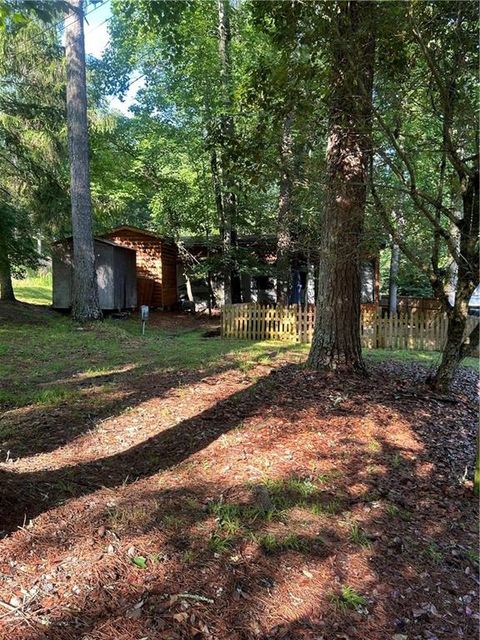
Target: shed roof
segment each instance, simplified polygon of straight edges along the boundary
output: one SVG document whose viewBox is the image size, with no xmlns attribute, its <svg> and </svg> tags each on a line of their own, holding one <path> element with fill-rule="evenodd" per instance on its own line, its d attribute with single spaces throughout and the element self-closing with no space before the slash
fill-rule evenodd
<svg viewBox="0 0 480 640">
<path fill-rule="evenodd" d="M 95 236 L 94 239 L 95 242 L 99 242 L 119 249 L 131 251 L 135 252 L 135 249 L 134 249 L 120 245 L 114 242 L 102 237 Z M 73 240 L 73 236 L 68 236 L 57 240 L 52 243 L 53 246 L 62 244 L 66 242 L 70 242 Z"/>
<path fill-rule="evenodd" d="M 151 231 L 146 230 L 142 228 L 137 227 L 128 225 L 121 225 L 111 230 L 104 234 L 106 236 L 116 233 L 120 231 L 129 231 L 148 236 L 155 238 L 159 240 L 164 240 L 164 238 L 156 233 Z"/>
</svg>

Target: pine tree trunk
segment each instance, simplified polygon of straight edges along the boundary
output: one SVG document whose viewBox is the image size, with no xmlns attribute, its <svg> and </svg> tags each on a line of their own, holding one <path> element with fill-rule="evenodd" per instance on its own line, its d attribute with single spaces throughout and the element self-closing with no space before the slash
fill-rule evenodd
<svg viewBox="0 0 480 640">
<path fill-rule="evenodd" d="M 360 338 L 360 247 L 365 211 L 370 145 L 371 115 L 371 93 L 373 80 L 374 44 L 370 19 L 374 11 L 374 3 L 353 1 L 341 4 L 334 19 L 336 27 L 332 42 L 333 55 L 330 87 L 331 91 L 327 156 L 326 203 L 321 228 L 319 278 L 315 330 L 308 362 L 309 366 L 318 370 L 326 369 L 364 372 Z"/>
<path fill-rule="evenodd" d="M 102 316 L 99 304 L 95 266 L 94 244 L 92 230 L 88 137 L 86 81 L 83 11 L 83 0 L 70 0 L 70 7 L 66 20 L 67 112 L 68 142 L 70 162 L 73 248 L 73 289 L 72 316 L 79 321 L 86 321 L 98 319 Z"/>
<path fill-rule="evenodd" d="M 400 248 L 393 240 L 391 247 L 391 254 L 389 276 L 389 315 L 393 315 L 397 313 L 398 305 L 398 277 L 400 261 Z"/>
<path fill-rule="evenodd" d="M 222 113 L 220 119 L 220 139 L 221 149 L 220 158 L 222 190 L 222 206 L 223 218 L 220 229 L 222 237 L 222 242 L 224 262 L 224 298 L 225 304 L 241 302 L 241 283 L 236 263 L 235 250 L 238 244 L 237 235 L 237 203 L 234 191 L 234 180 L 233 162 L 235 139 L 235 131 L 233 113 L 233 100 L 231 62 L 231 33 L 229 15 L 230 8 L 229 0 L 217 0 L 220 71 L 220 75 L 222 90 Z"/>
<path fill-rule="evenodd" d="M 292 281 L 291 267 L 293 214 L 292 209 L 292 162 L 293 156 L 292 115 L 290 112 L 284 119 L 282 130 L 282 138 L 280 148 L 280 168 L 279 199 L 277 223 L 277 241 L 276 264 L 277 286 L 277 302 L 281 305 L 288 305 Z"/>
<path fill-rule="evenodd" d="M 233 255 L 231 277 L 231 295 L 233 304 L 242 302 L 242 296 L 241 279 L 240 274 L 238 268 L 237 259 Z M 232 225 L 231 241 L 234 252 L 238 247 L 238 235 L 236 225 L 234 222 Z M 233 215 L 236 216 L 236 205 L 235 207 Z"/>
<path fill-rule="evenodd" d="M 15 302 L 16 300 L 13 287 L 10 264 L 7 256 L 6 258 L 1 260 L 0 265 L 0 301 L 6 301 Z"/>
<path fill-rule="evenodd" d="M 224 298 L 223 302 L 226 306 L 232 303 L 231 274 L 231 270 L 228 263 L 231 252 L 231 235 L 229 227 L 226 220 L 223 203 L 221 179 L 217 153 L 214 146 L 212 145 L 210 160 L 213 186 L 222 246 L 223 266 L 223 274 Z"/>
</svg>

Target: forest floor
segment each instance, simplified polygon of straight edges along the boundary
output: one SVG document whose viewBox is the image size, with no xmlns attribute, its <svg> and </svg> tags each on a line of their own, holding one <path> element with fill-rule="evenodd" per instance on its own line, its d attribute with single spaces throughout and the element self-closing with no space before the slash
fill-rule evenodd
<svg viewBox="0 0 480 640">
<path fill-rule="evenodd" d="M 370 377 L 345 380 L 313 373 L 304 367 L 305 346 L 228 341 L 212 336 L 210 320 L 155 314 L 143 338 L 135 320 L 112 320 L 82 328 L 40 306 L 2 304 L 0 314 L 0 638 L 20 640 L 208 640 L 435 640 L 478 637 L 476 504 L 471 483 L 475 446 L 477 372 L 465 366 L 458 375 L 453 399 L 429 395 L 421 382 L 437 354 L 373 352 L 367 355 Z"/>
</svg>

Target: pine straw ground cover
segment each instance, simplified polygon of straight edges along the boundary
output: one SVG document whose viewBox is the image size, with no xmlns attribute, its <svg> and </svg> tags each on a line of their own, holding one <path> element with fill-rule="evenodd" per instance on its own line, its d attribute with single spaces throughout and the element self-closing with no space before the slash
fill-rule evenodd
<svg viewBox="0 0 480 640">
<path fill-rule="evenodd" d="M 43 323 L 9 327 L 2 358 L 3 408 L 1 435 L 1 474 L 0 637 L 21 640 L 291 639 L 392 640 L 475 638 L 478 624 L 476 607 L 477 569 L 476 514 L 470 478 L 475 446 L 475 371 L 463 368 L 456 383 L 456 403 L 427 395 L 421 383 L 425 367 L 412 360 L 371 360 L 369 379 L 340 380 L 311 373 L 301 366 L 305 350 L 271 345 L 251 345 L 201 338 L 201 332 L 152 330 L 143 343 L 135 325 L 107 323 L 79 332 L 67 321 L 45 318 Z M 13 400 L 12 379 L 21 390 L 20 400 Z"/>
</svg>

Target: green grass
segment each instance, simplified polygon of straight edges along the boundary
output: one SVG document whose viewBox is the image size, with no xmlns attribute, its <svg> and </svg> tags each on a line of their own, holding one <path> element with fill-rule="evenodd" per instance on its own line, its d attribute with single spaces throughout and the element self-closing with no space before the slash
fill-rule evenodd
<svg viewBox="0 0 480 640">
<path fill-rule="evenodd" d="M 272 350 L 271 344 L 203 338 L 203 331 L 180 329 L 176 332 L 166 331 L 154 326 L 149 327 L 145 336 L 141 335 L 140 323 L 134 318 L 127 320 L 108 319 L 98 324 L 80 327 L 69 318 L 54 313 L 38 315 L 41 325 L 23 322 L 20 310 L 15 322 L 5 321 L 0 324 L 0 377 L 2 384 L 0 404 L 9 408 L 34 404 L 55 405 L 70 399 L 92 384 L 103 385 L 113 384 L 129 375 L 137 376 L 184 370 L 212 370 L 216 368 L 241 368 L 245 362 L 256 362 Z M 275 350 L 280 355 L 287 351 L 295 350 L 295 345 L 283 345 Z"/>
<path fill-rule="evenodd" d="M 51 305 L 52 301 L 52 277 L 50 273 L 43 275 L 30 276 L 24 279 L 16 279 L 13 281 L 15 296 L 20 301 L 34 304 L 47 305 Z"/>
<path fill-rule="evenodd" d="M 465 555 L 476 568 L 480 565 L 480 556 L 478 550 L 472 549 L 470 549 L 465 552 Z"/>
<path fill-rule="evenodd" d="M 357 610 L 366 606 L 366 599 L 353 588 L 347 585 L 341 586 L 340 593 L 335 593 L 331 595 L 330 600 L 335 608 L 344 613 L 349 610 Z"/>
<path fill-rule="evenodd" d="M 223 553 L 231 549 L 232 545 L 232 540 L 231 536 L 222 536 L 215 532 L 211 536 L 209 540 L 208 545 L 209 549 L 214 553 L 219 554 Z"/>
<path fill-rule="evenodd" d="M 359 527 L 358 523 L 354 522 L 351 526 L 349 534 L 349 539 L 352 543 L 360 546 L 366 548 L 370 548 L 371 544 L 370 540 L 364 530 Z"/>
<path fill-rule="evenodd" d="M 441 564 L 444 558 L 443 554 L 438 546 L 435 542 L 431 541 L 425 548 L 423 551 L 423 555 L 437 565 Z"/>
<path fill-rule="evenodd" d="M 287 534 L 286 536 L 282 537 L 277 536 L 272 533 L 267 533 L 259 535 L 253 534 L 252 538 L 262 549 L 266 554 L 270 554 L 287 551 L 299 551 L 297 552 L 305 551 L 307 547 L 307 543 L 294 533 Z"/>
<path fill-rule="evenodd" d="M 364 349 L 363 353 L 366 359 L 374 362 L 379 361 L 394 360 L 406 362 L 418 362 L 430 366 L 434 366 L 440 364 L 441 353 L 434 351 L 420 351 L 400 350 L 378 349 L 370 350 Z M 477 358 L 465 358 L 461 365 L 478 370 L 479 366 L 479 362 Z"/>
</svg>

